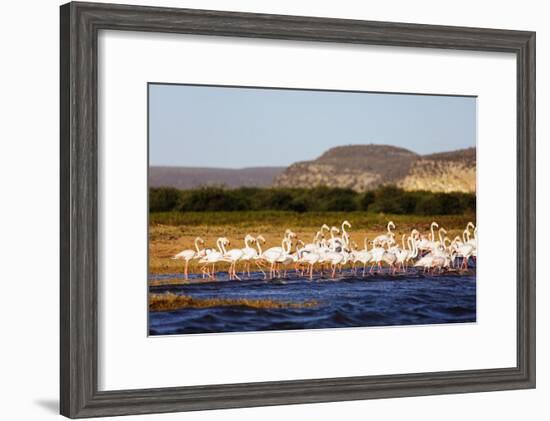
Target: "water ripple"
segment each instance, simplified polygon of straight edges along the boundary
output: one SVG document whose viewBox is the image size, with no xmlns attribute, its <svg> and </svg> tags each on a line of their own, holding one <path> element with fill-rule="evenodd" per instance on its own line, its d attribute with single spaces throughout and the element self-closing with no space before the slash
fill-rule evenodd
<svg viewBox="0 0 550 421">
<path fill-rule="evenodd" d="M 476 288 L 475 275 L 451 276 L 427 276 L 411 275 L 394 277 L 380 276 L 357 278 L 349 275 L 339 280 L 317 279 L 312 281 L 296 278 L 280 281 L 265 281 L 260 274 L 253 274 L 253 280 L 226 282 L 223 277 L 217 282 L 199 282 L 187 284 L 150 286 L 150 292 L 182 294 L 198 298 L 265 299 L 292 302 L 316 301 L 318 306 L 310 308 L 261 309 L 240 307 L 185 308 L 175 311 L 150 313 L 149 322 L 150 335 L 302 329 L 453 323 L 476 322 Z M 167 274 L 166 279 L 175 277 Z"/>
</svg>

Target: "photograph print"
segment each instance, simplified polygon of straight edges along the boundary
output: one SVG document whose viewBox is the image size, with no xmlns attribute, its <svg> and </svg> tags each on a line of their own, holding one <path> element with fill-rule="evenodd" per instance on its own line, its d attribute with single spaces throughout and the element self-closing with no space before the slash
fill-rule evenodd
<svg viewBox="0 0 550 421">
<path fill-rule="evenodd" d="M 418 325 L 476 322 L 477 225 L 476 220 L 476 97 L 435 94 L 391 93 L 258 87 L 148 83 L 148 331 L 150 336 L 185 334 Z"/>
</svg>

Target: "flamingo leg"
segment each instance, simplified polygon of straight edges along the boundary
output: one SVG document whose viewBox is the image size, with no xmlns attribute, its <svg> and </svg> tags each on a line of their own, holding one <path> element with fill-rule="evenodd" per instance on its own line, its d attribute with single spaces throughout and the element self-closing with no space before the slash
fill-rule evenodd
<svg viewBox="0 0 550 421">
<path fill-rule="evenodd" d="M 234 278 L 240 281 L 242 280 L 238 275 L 236 271 L 236 261 L 234 264 L 234 270 L 233 268 L 234 274 Z"/>
<path fill-rule="evenodd" d="M 263 269 L 263 268 L 257 260 L 256 263 L 256 264 L 260 270 L 264 277 L 265 280 L 267 277 L 267 276 L 264 270 Z"/>
</svg>

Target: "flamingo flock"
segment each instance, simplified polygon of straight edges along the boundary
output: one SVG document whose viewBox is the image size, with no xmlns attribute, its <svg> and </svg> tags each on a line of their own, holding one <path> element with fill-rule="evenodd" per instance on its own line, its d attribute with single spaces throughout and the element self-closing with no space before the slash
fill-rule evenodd
<svg viewBox="0 0 550 421">
<path fill-rule="evenodd" d="M 381 273 L 386 265 L 388 274 L 407 273 L 410 267 L 431 274 L 442 273 L 451 270 L 466 270 L 470 259 L 477 259 L 477 227 L 469 221 L 462 234 L 451 239 L 446 235 L 447 231 L 435 221 L 431 223 L 429 232 L 424 234 L 414 228 L 409 234 L 402 234 L 400 244 L 396 239 L 394 221 L 387 222 L 386 232 L 372 239 L 364 238 L 361 250 L 349 232 L 352 226 L 346 219 L 339 227 L 323 224 L 313 236 L 311 242 L 305 243 L 290 229 L 285 230 L 279 246 L 262 249 L 266 241 L 262 235 L 245 234 L 243 247 L 230 248 L 231 242 L 225 237 L 218 237 L 215 248 L 204 248 L 205 241 L 198 237 L 194 241 L 194 249 L 184 250 L 171 258 L 184 261 L 184 277 L 188 280 L 188 269 L 190 261 L 198 261 L 203 278 L 216 279 L 216 268 L 225 265 L 230 280 L 242 280 L 250 277 L 251 265 L 257 267 L 266 279 L 285 278 L 289 270 L 294 270 L 297 276 L 313 279 L 316 273 L 323 277 L 327 270 L 333 279 L 347 264 L 355 277 L 360 270 L 363 277 L 376 273 Z M 239 277 L 237 266 L 241 268 Z"/>
</svg>

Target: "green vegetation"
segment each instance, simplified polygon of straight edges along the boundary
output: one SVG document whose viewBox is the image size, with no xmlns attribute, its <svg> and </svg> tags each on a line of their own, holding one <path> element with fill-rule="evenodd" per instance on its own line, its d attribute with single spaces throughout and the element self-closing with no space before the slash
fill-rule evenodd
<svg viewBox="0 0 550 421">
<path fill-rule="evenodd" d="M 220 187 L 205 187 L 188 190 L 179 190 L 172 188 L 150 188 L 149 193 L 150 212 L 221 212 L 280 211 L 297 213 L 314 212 L 352 212 L 357 211 L 373 213 L 388 213 L 400 215 L 457 215 L 465 213 L 475 213 L 476 198 L 474 193 L 435 193 L 427 191 L 407 191 L 391 185 L 381 187 L 361 194 L 351 189 L 322 187 L 310 189 L 300 188 L 258 188 L 246 187 L 231 189 Z"/>
<path fill-rule="evenodd" d="M 282 227 L 305 228 L 312 228 L 319 227 L 324 223 L 338 226 L 346 219 L 353 223 L 353 229 L 376 229 L 384 231 L 389 220 L 393 220 L 397 226 L 408 229 L 412 227 L 429 229 L 430 223 L 435 219 L 442 226 L 454 229 L 462 228 L 470 221 L 475 221 L 475 214 L 469 212 L 458 215 L 403 215 L 363 212 L 359 211 L 351 212 L 313 212 L 303 213 L 287 211 L 254 211 L 232 212 L 183 212 L 174 211 L 150 213 L 149 222 L 152 227 L 159 225 L 174 226 L 184 226 L 188 228 L 195 227 L 196 229 L 189 231 L 196 235 L 204 235 L 205 227 L 211 227 L 210 231 L 217 230 L 217 227 L 224 228 L 225 232 L 243 231 L 248 228 L 265 229 L 271 227 L 280 231 Z"/>
</svg>

